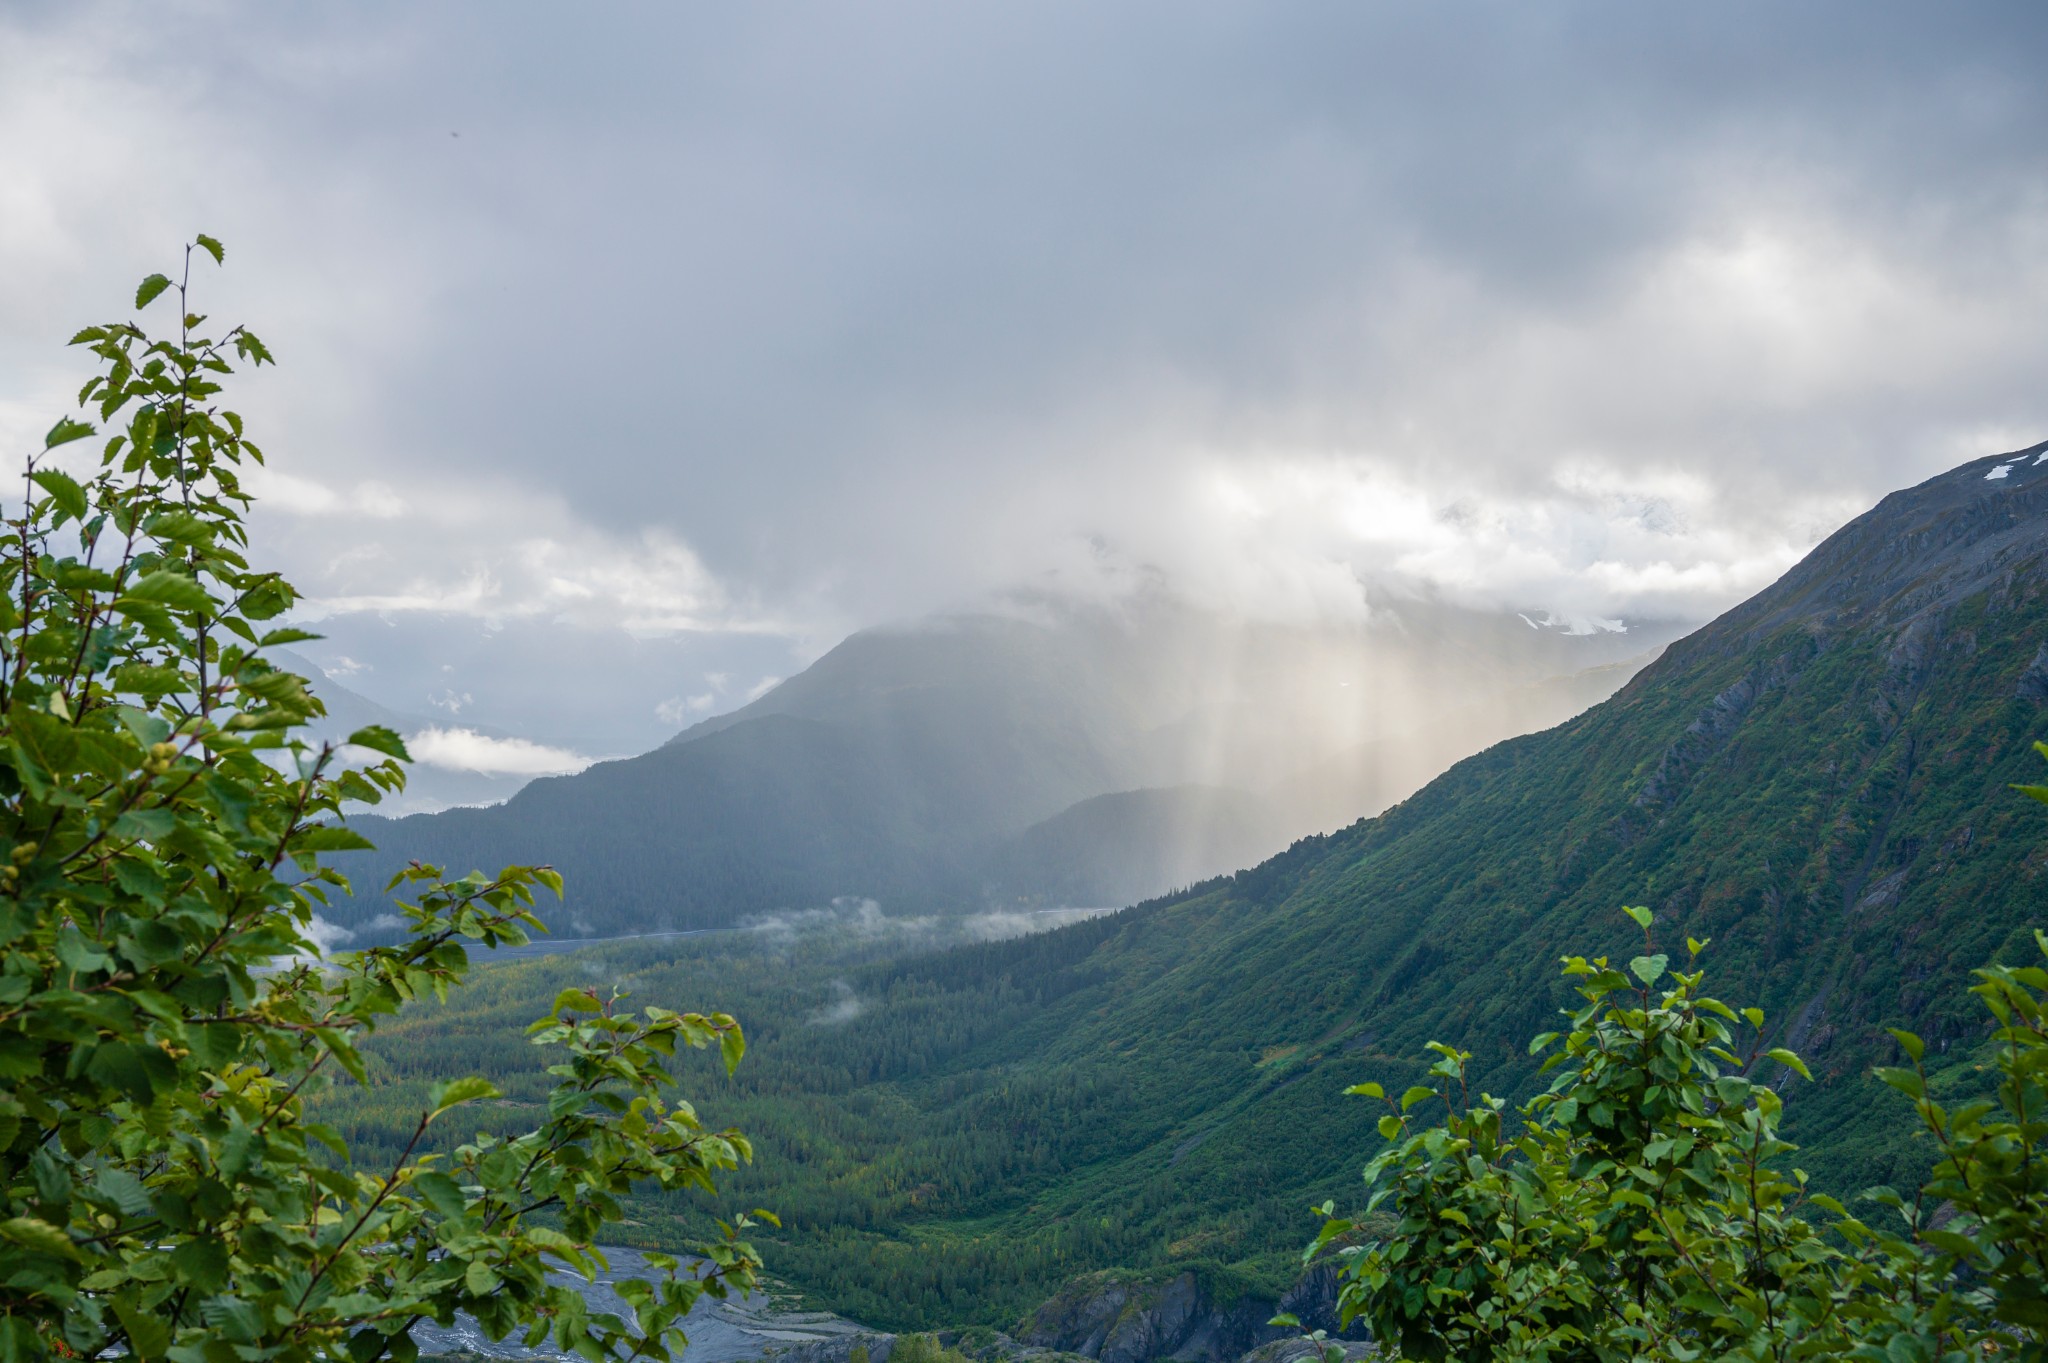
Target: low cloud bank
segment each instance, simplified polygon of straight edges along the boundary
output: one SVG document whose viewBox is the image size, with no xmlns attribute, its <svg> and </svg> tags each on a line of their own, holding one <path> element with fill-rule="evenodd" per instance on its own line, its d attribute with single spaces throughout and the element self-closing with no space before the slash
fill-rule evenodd
<svg viewBox="0 0 2048 1363">
<path fill-rule="evenodd" d="M 809 1020 L 812 1025 L 825 1026 L 843 1025 L 860 1016 L 866 1009 L 866 1004 L 855 992 L 850 984 L 844 980 L 833 980 L 832 985 L 834 996 L 832 1001 L 822 1006 L 811 1014 Z"/>
<path fill-rule="evenodd" d="M 408 747 L 416 761 L 431 766 L 486 775 L 542 776 L 574 773 L 589 767 L 595 759 L 521 738 L 497 738 L 463 727 L 429 727 L 408 737 Z"/>
<path fill-rule="evenodd" d="M 875 899 L 842 895 L 828 907 L 786 911 L 749 918 L 740 925 L 740 930 L 778 939 L 825 933 L 848 934 L 867 940 L 943 945 L 952 943 L 997 941 L 1047 931 L 1116 911 L 1105 907 L 1061 907 L 1031 910 L 995 911 L 953 916 L 890 916 Z"/>
</svg>

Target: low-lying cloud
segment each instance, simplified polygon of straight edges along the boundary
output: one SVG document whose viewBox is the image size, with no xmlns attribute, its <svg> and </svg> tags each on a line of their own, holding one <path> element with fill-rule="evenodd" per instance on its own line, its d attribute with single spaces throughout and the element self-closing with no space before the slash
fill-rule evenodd
<svg viewBox="0 0 2048 1363">
<path fill-rule="evenodd" d="M 537 776 L 567 774 L 583 770 L 595 760 L 560 748 L 551 747 L 522 738 L 493 737 L 464 727 L 445 728 L 431 727 L 407 736 L 407 747 L 415 761 L 439 768 L 489 775 Z"/>
<path fill-rule="evenodd" d="M 826 907 L 787 911 L 750 917 L 739 925 L 741 930 L 790 944 L 808 935 L 849 935 L 864 941 L 938 944 L 999 941 L 1046 931 L 1118 911 L 1107 907 L 1057 907 L 1041 909 L 992 911 L 963 915 L 899 916 L 887 914 L 877 900 L 857 896 L 841 896 Z"/>
<path fill-rule="evenodd" d="M 813 1026 L 839 1026 L 851 1022 L 866 1011 L 866 1005 L 849 983 L 843 980 L 835 980 L 830 983 L 833 993 L 832 1000 L 810 1013 L 808 1020 Z"/>
</svg>

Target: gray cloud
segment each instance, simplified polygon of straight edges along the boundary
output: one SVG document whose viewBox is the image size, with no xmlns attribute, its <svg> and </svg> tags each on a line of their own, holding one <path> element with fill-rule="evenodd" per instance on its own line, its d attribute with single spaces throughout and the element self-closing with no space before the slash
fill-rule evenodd
<svg viewBox="0 0 2048 1363">
<path fill-rule="evenodd" d="M 249 400 L 285 477 L 262 524 L 369 693 L 416 709 L 451 686 L 493 722 L 578 751 L 622 751 L 803 662 L 845 629 L 1034 580 L 1098 591 L 1155 571 L 1218 605 L 1293 618 L 1356 609 L 1360 578 L 1424 583 L 1466 598 L 1592 616 L 1713 611 L 1772 577 L 1817 537 L 1891 487 L 2048 433 L 2048 211 L 2048 15 L 2035 5 L 1097 5 L 708 8 L 49 6 L 0 19 L 0 438 L 41 430 L 77 380 L 53 346 L 195 228 L 229 240 L 219 311 L 258 322 L 287 361 Z"/>
</svg>

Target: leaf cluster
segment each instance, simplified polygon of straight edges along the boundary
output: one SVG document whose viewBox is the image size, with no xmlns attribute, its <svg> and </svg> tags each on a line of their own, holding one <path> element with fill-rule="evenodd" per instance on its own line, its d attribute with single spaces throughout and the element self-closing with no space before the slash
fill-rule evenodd
<svg viewBox="0 0 2048 1363">
<path fill-rule="evenodd" d="M 1795 1053 L 1763 1046 L 1765 1016 L 1704 995 L 1702 970 L 1674 971 L 1653 942 L 1649 910 L 1629 908 L 1646 942 L 1625 973 L 1603 958 L 1564 961 L 1583 1001 L 1562 1032 L 1536 1037 L 1550 1086 L 1519 1108 L 1462 1092 L 1467 1054 L 1435 1044 L 1434 1082 L 1390 1101 L 1375 1083 L 1352 1090 L 1389 1103 L 1380 1128 L 1391 1144 L 1367 1166 L 1371 1211 L 1395 1218 L 1387 1233 L 1356 1244 L 1358 1225 L 1327 1207 L 1309 1259 L 1334 1246 L 1343 1263 L 1340 1310 L 1413 1359 L 1734 1359 L 2043 1357 L 2048 1269 L 2048 1036 L 2043 1029 L 2048 973 L 2038 966 L 1985 968 L 1975 991 L 1999 1023 L 1998 1096 L 1947 1110 L 1929 1096 L 1917 1036 L 1894 1033 L 1913 1065 L 1880 1075 L 1914 1100 L 1921 1124 L 1945 1154 L 1931 1180 L 1911 1202 L 1882 1187 L 1865 1195 L 1883 1214 L 1862 1221 L 1784 1162 L 1796 1148 L 1779 1135 L 1784 1081 L 1811 1077 Z M 1442 1101 L 1443 1122 L 1423 1127 L 1412 1110 Z M 1693 966 L 1707 944 L 1688 940 Z"/>
</svg>

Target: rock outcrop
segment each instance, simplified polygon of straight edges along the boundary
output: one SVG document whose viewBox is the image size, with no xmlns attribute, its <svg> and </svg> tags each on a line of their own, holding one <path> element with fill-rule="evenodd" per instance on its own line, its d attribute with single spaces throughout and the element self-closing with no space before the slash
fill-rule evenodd
<svg viewBox="0 0 2048 1363">
<path fill-rule="evenodd" d="M 1277 1300 L 1252 1293 L 1225 1299 L 1192 1271 L 1157 1281 L 1112 1272 L 1076 1279 L 1017 1328 L 1016 1336 L 1024 1345 L 1081 1355 L 1098 1363 L 1150 1363 L 1161 1358 L 1183 1363 L 1229 1363 L 1263 1347 L 1299 1339 L 1300 1331 L 1268 1324 L 1277 1313 L 1292 1313 L 1308 1328 L 1336 1332 L 1336 1274 L 1327 1267 L 1309 1275 Z"/>
</svg>

